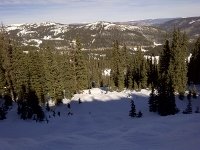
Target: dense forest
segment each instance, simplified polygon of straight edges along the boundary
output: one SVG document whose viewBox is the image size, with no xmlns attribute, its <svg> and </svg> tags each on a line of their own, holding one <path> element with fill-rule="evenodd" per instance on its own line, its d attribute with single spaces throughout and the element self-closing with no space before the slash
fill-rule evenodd
<svg viewBox="0 0 200 150">
<path fill-rule="evenodd" d="M 129 50 L 126 45 L 117 40 L 113 42 L 112 49 L 107 49 L 99 51 L 91 50 L 82 50 L 81 41 L 77 38 L 76 42 L 70 50 L 56 50 L 49 45 L 44 48 L 40 48 L 28 46 L 23 46 L 12 38 L 2 29 L 0 33 L 0 92 L 5 101 L 4 105 L 7 106 L 12 105 L 12 101 L 16 101 L 18 105 L 18 113 L 22 119 L 32 118 L 33 114 L 37 114 L 41 121 L 44 116 L 41 105 L 47 105 L 50 99 L 57 104 L 61 103 L 63 98 L 71 98 L 76 93 L 81 93 L 83 89 L 89 89 L 95 87 L 107 87 L 107 90 L 114 91 L 121 91 L 125 89 L 139 90 L 148 88 L 152 90 L 149 101 L 150 107 L 150 111 L 157 112 L 161 115 L 170 115 L 178 112 L 175 102 L 175 93 L 179 93 L 180 98 L 185 97 L 185 90 L 191 90 L 192 93 L 195 93 L 194 89 L 188 89 L 189 84 L 200 84 L 200 70 L 198 69 L 200 64 L 200 38 L 197 39 L 194 47 L 188 48 L 189 43 L 186 34 L 182 33 L 179 29 L 175 29 L 172 35 L 164 44 L 160 53 L 160 59 L 157 61 L 152 53 L 148 58 L 144 57 L 141 47 L 138 46 L 136 51 Z M 3 118 L 5 109 L 3 105 L 0 110 L 0 118 Z M 188 61 L 189 52 L 192 52 L 192 57 Z M 109 72 L 107 75 L 105 71 Z"/>
</svg>

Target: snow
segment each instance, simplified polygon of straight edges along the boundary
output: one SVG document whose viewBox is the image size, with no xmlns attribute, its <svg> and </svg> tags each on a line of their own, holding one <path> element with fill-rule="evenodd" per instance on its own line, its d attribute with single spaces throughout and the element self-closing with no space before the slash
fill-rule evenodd
<svg viewBox="0 0 200 150">
<path fill-rule="evenodd" d="M 99 21 L 98 22 L 90 23 L 84 26 L 79 27 L 81 28 L 84 27 L 84 28 L 93 30 L 97 29 L 98 24 L 99 25 L 102 25 L 102 27 L 104 23 Z M 107 23 L 106 25 L 108 25 Z"/>
<path fill-rule="evenodd" d="M 43 40 L 44 38 L 44 40 L 48 40 L 52 38 L 51 36 L 44 36 Z"/>
<path fill-rule="evenodd" d="M 65 40 L 61 38 L 60 37 L 54 38 L 51 37 L 53 36 L 44 36 L 43 39 L 46 40 Z"/>
<path fill-rule="evenodd" d="M 134 30 L 138 29 L 136 30 L 142 29 L 140 27 L 131 25 L 119 25 L 119 26 L 121 29 L 121 31 L 130 30 L 134 31 Z"/>
<path fill-rule="evenodd" d="M 13 25 L 6 27 L 6 31 L 10 31 L 18 29 L 20 29 L 20 25 L 16 24 L 18 25 L 14 24 L 16 25 Z"/>
<path fill-rule="evenodd" d="M 55 26 L 57 24 L 54 22 L 44 22 L 39 25 L 46 26 Z"/>
<path fill-rule="evenodd" d="M 147 59 L 151 59 L 152 57 L 152 63 L 156 62 L 154 61 L 156 60 L 157 65 L 159 61 L 159 56 L 153 56 L 145 55 L 143 56 Z"/>
<path fill-rule="evenodd" d="M 188 57 L 188 61 L 189 63 L 192 56 L 192 53 L 190 53 Z"/>
<path fill-rule="evenodd" d="M 28 51 L 23 51 L 23 53 L 28 54 L 30 52 Z"/>
<path fill-rule="evenodd" d="M 158 46 L 162 45 L 162 44 L 154 42 L 153 41 L 154 46 Z"/>
<path fill-rule="evenodd" d="M 105 69 L 102 74 L 102 75 L 106 76 L 110 76 L 111 70 L 112 69 Z"/>
<path fill-rule="evenodd" d="M 31 39 L 26 42 L 36 42 L 38 44 L 34 45 L 38 47 L 40 46 L 41 43 L 42 45 L 42 40 L 36 39 Z"/>
<path fill-rule="evenodd" d="M 35 33 L 38 33 L 35 31 L 28 31 L 25 29 L 24 29 L 17 33 L 18 36 L 23 35 Z"/>
<path fill-rule="evenodd" d="M 149 50 L 145 50 L 142 46 L 141 49 L 142 50 L 140 51 L 145 52 Z"/>
<path fill-rule="evenodd" d="M 93 39 L 92 42 L 93 44 L 95 41 L 95 39 Z"/>
<path fill-rule="evenodd" d="M 99 22 L 90 23 L 86 25 L 80 27 L 80 28 L 84 28 L 88 29 L 95 30 L 99 28 L 99 26 L 103 27 L 104 30 L 110 30 L 114 28 L 115 28 L 121 31 L 130 30 L 134 31 L 134 30 L 138 29 L 137 30 L 141 29 L 140 27 L 131 25 L 118 25 L 110 22 L 98 21 Z"/>
<path fill-rule="evenodd" d="M 94 88 L 90 90 L 91 94 L 89 94 L 89 90 L 84 90 L 82 94 L 75 94 L 71 101 L 71 112 L 74 114 L 71 116 L 67 115 L 69 110 L 66 105 L 70 102 L 70 99 L 64 99 L 64 104 L 56 107 L 51 107 L 53 110 L 61 112 L 61 117 L 50 117 L 48 125 L 46 122 L 38 123 L 30 120 L 26 121 L 20 120 L 16 112 L 17 106 L 15 104 L 7 116 L 9 118 L 0 122 L 0 150 L 56 150 L 54 149 L 63 150 L 67 149 L 74 150 L 131 150 L 135 149 L 144 150 L 167 150 L 171 149 L 182 150 L 186 150 L 190 149 L 195 150 L 199 150 L 200 144 L 200 123 L 199 119 L 200 115 L 195 113 L 186 115 L 180 113 L 176 115 L 162 117 L 154 113 L 150 113 L 148 110 L 148 96 L 150 92 L 149 90 L 143 90 L 140 92 L 125 90 L 121 92 L 106 92 L 106 88 Z M 130 100 L 133 99 L 135 103 L 137 111 L 141 110 L 143 114 L 143 118 L 131 118 L 127 115 L 130 109 Z M 177 99 L 177 106 L 183 111 L 186 107 L 187 103 L 186 99 L 182 101 Z M 192 99 L 193 109 L 196 106 L 200 106 L 200 99 Z M 81 99 L 82 103 L 78 105 L 78 99 Z M 49 115 L 53 116 L 50 112 Z"/>
<path fill-rule="evenodd" d="M 92 37 L 96 37 L 96 34 L 91 34 Z"/>
<path fill-rule="evenodd" d="M 192 20 L 192 21 L 188 23 L 191 24 L 192 24 L 196 22 L 197 21 Z"/>
<path fill-rule="evenodd" d="M 108 30 L 111 29 L 117 25 L 115 24 L 111 24 L 113 23 L 106 25 L 106 27 L 104 27 L 104 30 Z"/>
</svg>

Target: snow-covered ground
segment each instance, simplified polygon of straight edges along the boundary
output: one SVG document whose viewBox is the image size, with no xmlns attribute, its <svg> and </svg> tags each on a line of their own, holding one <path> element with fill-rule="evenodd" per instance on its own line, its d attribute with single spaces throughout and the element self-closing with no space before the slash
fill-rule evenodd
<svg viewBox="0 0 200 150">
<path fill-rule="evenodd" d="M 146 90 L 142 90 L 141 92 L 129 91 L 124 91 L 119 93 L 115 92 L 108 92 L 107 94 L 105 90 L 95 88 L 97 89 L 92 89 L 90 95 L 88 90 L 84 91 L 83 94 L 77 94 L 72 98 L 71 105 L 71 111 L 74 115 L 66 115 L 69 111 L 66 104 L 70 101 L 65 100 L 63 105 L 56 107 L 52 107 L 56 112 L 61 111 L 61 116 L 59 117 L 58 115 L 54 118 L 51 112 L 48 125 L 47 122 L 37 123 L 34 121 L 21 121 L 16 113 L 16 105 L 8 114 L 6 120 L 0 121 L 0 150 L 189 150 L 199 150 L 200 146 L 200 114 L 189 114 L 185 115 L 181 113 L 171 116 L 162 117 L 154 113 L 150 113 L 148 110 L 148 96 L 150 92 Z M 131 118 L 128 116 L 130 108 L 130 100 L 133 99 L 135 103 L 137 111 L 141 110 L 144 116 L 141 118 Z M 185 109 L 187 104 L 186 98 L 183 102 L 177 99 L 177 104 L 181 111 Z M 196 106 L 200 106 L 200 99 L 193 99 L 192 105 L 194 110 Z M 79 98 L 81 99 L 82 103 L 78 103 Z"/>
</svg>

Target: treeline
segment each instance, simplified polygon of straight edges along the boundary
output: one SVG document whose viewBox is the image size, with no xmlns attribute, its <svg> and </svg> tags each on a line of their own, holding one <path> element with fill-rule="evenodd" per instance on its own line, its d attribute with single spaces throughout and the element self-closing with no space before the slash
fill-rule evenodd
<svg viewBox="0 0 200 150">
<path fill-rule="evenodd" d="M 78 39 L 73 48 L 69 51 L 59 51 L 49 46 L 45 48 L 35 48 L 28 46 L 24 47 L 19 43 L 9 38 L 9 36 L 5 31 L 1 31 L 0 36 L 0 91 L 2 96 L 9 95 L 14 101 L 27 101 L 28 96 L 22 97 L 24 92 L 26 96 L 29 93 L 35 94 L 38 105 L 47 103 L 50 99 L 57 103 L 61 102 L 63 98 L 71 98 L 72 95 L 80 92 L 84 89 L 95 87 L 105 86 L 112 90 L 122 91 L 124 88 L 129 89 L 141 90 L 143 88 L 151 88 L 154 96 L 156 89 L 158 92 L 157 96 L 158 98 L 157 109 L 161 115 L 175 114 L 176 110 L 174 93 L 177 92 L 183 95 L 187 87 L 187 83 L 200 83 L 200 72 L 198 68 L 200 55 L 200 41 L 198 38 L 190 61 L 187 60 L 188 54 L 188 41 L 186 35 L 182 33 L 177 29 L 173 33 L 173 37 L 166 41 L 163 47 L 159 61 L 152 56 L 145 58 L 140 46 L 134 51 L 127 49 L 126 45 L 120 46 L 119 41 L 113 41 L 113 49 L 97 52 L 99 51 L 82 51 L 81 43 Z M 111 69 L 111 72 L 106 75 L 104 73 L 105 69 Z M 166 107 L 170 109 L 162 112 Z"/>
<path fill-rule="evenodd" d="M 9 39 L 7 33 L 1 33 L 0 42 L 0 84 L 1 94 L 9 93 L 13 100 L 17 100 L 24 86 L 26 90 L 31 89 L 35 91 L 39 99 L 40 103 L 45 103 L 47 98 L 48 97 L 56 101 L 61 101 L 65 97 L 69 97 L 83 89 L 88 88 L 88 70 L 86 62 L 84 57 L 81 51 L 81 46 L 79 42 L 77 42 L 76 48 L 69 52 L 62 52 L 53 50 L 49 47 L 42 49 L 26 49 L 26 51 L 22 50 L 22 48 L 13 41 Z"/>
<path fill-rule="evenodd" d="M 192 53 L 192 56 L 189 60 L 187 55 L 188 49 L 188 45 L 187 38 L 185 34 L 180 32 L 180 30 L 175 30 L 171 41 L 167 40 L 166 41 L 163 47 L 163 50 L 160 57 L 159 64 L 159 73 L 158 80 L 157 84 L 153 85 L 152 92 L 149 99 L 149 110 L 152 112 L 156 112 L 163 116 L 176 114 L 179 110 L 176 105 L 175 98 L 175 92 L 179 92 L 179 97 L 182 101 L 185 96 L 185 91 L 189 89 L 189 93 L 187 97 L 191 97 L 191 92 L 195 96 L 197 91 L 192 91 L 188 88 L 191 83 L 198 84 L 200 80 L 200 76 L 198 76 L 200 71 L 197 67 L 200 57 L 200 46 L 199 42 L 200 38 L 198 38 Z M 188 105 L 191 104 L 190 98 L 188 98 Z M 196 70 L 193 69 L 196 68 Z M 183 112 L 186 113 L 188 112 Z"/>
</svg>

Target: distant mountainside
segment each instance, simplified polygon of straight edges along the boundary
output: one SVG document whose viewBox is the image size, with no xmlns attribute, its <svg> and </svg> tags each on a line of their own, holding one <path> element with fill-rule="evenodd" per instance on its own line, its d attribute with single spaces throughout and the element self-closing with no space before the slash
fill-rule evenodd
<svg viewBox="0 0 200 150">
<path fill-rule="evenodd" d="M 119 24 L 108 22 L 99 21 L 94 23 L 84 24 L 74 24 L 68 25 L 64 24 L 47 22 L 48 23 L 34 24 L 18 24 L 7 26 L 6 25 L 6 29 L 12 37 L 16 38 L 20 41 L 22 41 L 24 45 L 31 44 L 31 45 L 40 46 L 50 45 L 55 46 L 59 48 L 65 47 L 66 49 L 70 49 L 74 42 L 77 37 L 82 41 L 84 49 L 91 49 L 89 48 L 97 49 L 108 48 L 112 46 L 113 40 L 119 40 L 121 44 L 125 42 L 128 47 L 134 47 L 140 45 L 146 46 L 153 45 L 153 43 L 159 43 L 163 42 L 163 38 L 165 34 L 165 31 L 160 29 L 156 27 L 146 26 L 139 26 L 123 24 Z"/>
<path fill-rule="evenodd" d="M 175 19 L 165 22 L 164 23 L 159 25 L 160 28 L 167 31 L 172 31 L 174 27 L 177 27 L 181 29 L 179 30 L 186 32 L 186 33 L 189 37 L 191 39 L 196 39 L 199 35 L 200 37 L 200 17 L 190 17 L 188 18 L 179 18 Z"/>
<path fill-rule="evenodd" d="M 168 22 L 168 21 L 176 19 L 177 18 L 162 18 L 158 19 L 151 19 L 139 20 L 133 21 L 123 22 L 126 24 L 140 26 L 153 26 L 163 24 L 166 22 Z"/>
<path fill-rule="evenodd" d="M 24 45 L 30 45 L 40 47 L 52 46 L 58 49 L 69 49 L 73 46 L 76 39 L 78 38 L 81 40 L 84 49 L 103 49 L 112 47 L 113 40 L 118 40 L 121 44 L 125 43 L 129 48 L 133 48 L 137 46 L 154 46 L 159 45 L 164 42 L 166 36 L 166 32 L 171 32 L 175 26 L 180 28 L 180 29 L 188 34 L 190 39 L 196 39 L 200 34 L 200 17 L 191 17 L 189 18 L 178 18 L 174 19 L 172 18 L 158 19 L 142 20 L 138 21 L 120 22 L 116 22 L 114 23 L 110 22 L 100 21 L 92 23 L 82 24 L 65 24 L 49 22 L 42 23 L 26 24 L 17 24 L 9 25 L 5 26 L 5 30 L 10 34 L 10 36 L 20 41 Z"/>
</svg>

